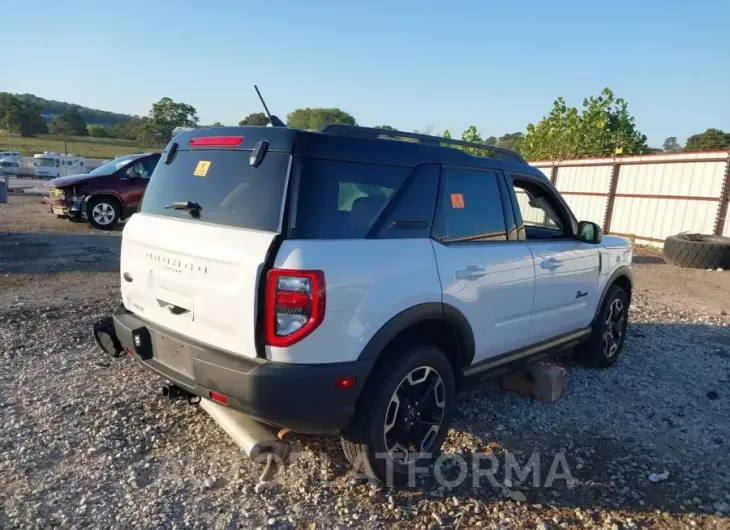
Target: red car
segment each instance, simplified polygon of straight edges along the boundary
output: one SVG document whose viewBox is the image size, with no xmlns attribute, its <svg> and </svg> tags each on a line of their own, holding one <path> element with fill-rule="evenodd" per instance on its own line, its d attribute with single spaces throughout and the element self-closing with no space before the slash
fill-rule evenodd
<svg viewBox="0 0 730 530">
<path fill-rule="evenodd" d="M 50 187 L 50 211 L 59 217 L 75 220 L 85 219 L 96 228 L 110 231 L 119 221 L 127 218 L 136 212 L 150 178 L 160 158 L 160 153 L 140 153 L 122 156 L 108 162 L 86 174 L 67 176 L 48 181 L 45 186 Z"/>
</svg>

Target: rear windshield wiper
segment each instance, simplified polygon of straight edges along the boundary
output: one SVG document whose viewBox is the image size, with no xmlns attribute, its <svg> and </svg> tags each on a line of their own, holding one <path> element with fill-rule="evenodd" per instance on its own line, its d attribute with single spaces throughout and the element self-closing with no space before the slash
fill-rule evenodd
<svg viewBox="0 0 730 530">
<path fill-rule="evenodd" d="M 165 205 L 165 209 L 172 209 L 185 211 L 189 211 L 190 215 L 197 218 L 200 214 L 202 207 L 199 203 L 195 202 L 185 201 L 178 201 Z"/>
</svg>

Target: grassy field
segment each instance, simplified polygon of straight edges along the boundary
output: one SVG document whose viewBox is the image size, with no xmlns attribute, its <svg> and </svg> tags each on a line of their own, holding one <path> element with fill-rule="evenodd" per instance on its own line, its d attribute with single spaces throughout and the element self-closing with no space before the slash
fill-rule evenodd
<svg viewBox="0 0 730 530">
<path fill-rule="evenodd" d="M 143 151 L 160 151 L 160 148 L 140 146 L 134 141 L 115 139 L 80 137 L 69 137 L 67 144 L 69 153 L 90 158 L 114 158 L 121 155 Z M 12 136 L 9 143 L 7 135 L 3 133 L 0 137 L 0 151 L 10 150 L 12 144 L 12 150 L 17 150 L 22 152 L 24 156 L 29 156 L 46 151 L 64 153 L 64 141 L 62 137 L 47 135 L 40 135 L 36 137 L 26 138 Z"/>
</svg>

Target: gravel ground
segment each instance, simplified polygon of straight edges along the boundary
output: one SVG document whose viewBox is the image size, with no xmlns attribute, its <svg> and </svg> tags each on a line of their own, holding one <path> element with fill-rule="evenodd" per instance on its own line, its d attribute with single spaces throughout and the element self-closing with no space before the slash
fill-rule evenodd
<svg viewBox="0 0 730 530">
<path fill-rule="evenodd" d="M 54 273 L 28 274 L 21 264 L 32 265 L 34 252 L 10 254 L 2 241 L 34 241 L 33 228 L 6 222 L 8 210 L 42 208 L 35 203 L 0 205 L 0 263 L 21 260 L 11 272 L 0 272 L 0 528 L 420 528 L 730 528 L 730 413 L 730 308 L 730 273 L 680 270 L 665 264 L 657 252 L 637 251 L 635 270 L 636 287 L 626 348 L 616 367 L 606 371 L 587 370 L 568 360 L 562 361 L 568 372 L 568 394 L 550 406 L 487 385 L 460 396 L 455 421 L 443 450 L 450 459 L 441 469 L 448 479 L 458 475 L 457 459 L 471 463 L 473 454 L 490 454 L 497 466 L 495 485 L 470 471 L 463 485 L 448 489 L 427 476 L 417 489 L 386 489 L 356 479 L 345 465 L 336 439 L 299 438 L 303 455 L 279 477 L 275 487 L 260 490 L 255 484 L 262 467 L 241 456 L 232 442 L 199 407 L 165 402 L 158 393 L 160 382 L 126 358 L 113 361 L 99 354 L 90 332 L 93 321 L 107 314 L 119 300 L 117 271 L 74 261 Z M 537 465 L 526 479 L 504 471 L 513 460 L 524 470 L 530 460 Z M 551 466 L 569 476 L 549 481 Z"/>
</svg>

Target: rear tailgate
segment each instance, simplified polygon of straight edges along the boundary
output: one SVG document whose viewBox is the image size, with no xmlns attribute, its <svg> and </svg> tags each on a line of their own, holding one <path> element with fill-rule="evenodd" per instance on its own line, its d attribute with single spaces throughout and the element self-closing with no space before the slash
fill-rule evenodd
<svg viewBox="0 0 730 530">
<path fill-rule="evenodd" d="M 249 162 L 251 151 L 208 148 L 179 150 L 170 164 L 159 163 L 146 190 L 140 212 L 129 220 L 123 232 L 121 266 L 123 303 L 127 309 L 150 321 L 202 343 L 248 357 L 256 356 L 255 341 L 257 295 L 260 275 L 270 247 L 280 229 L 290 161 L 290 153 L 269 152 L 259 167 L 253 168 Z M 174 203 L 195 203 L 200 209 L 173 209 L 168 206 Z"/>
</svg>

